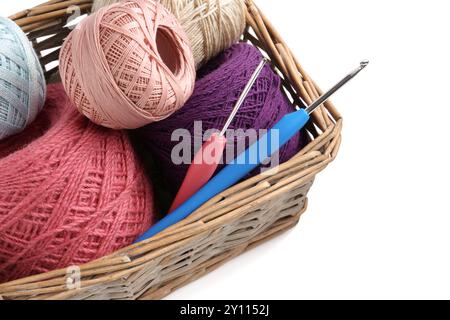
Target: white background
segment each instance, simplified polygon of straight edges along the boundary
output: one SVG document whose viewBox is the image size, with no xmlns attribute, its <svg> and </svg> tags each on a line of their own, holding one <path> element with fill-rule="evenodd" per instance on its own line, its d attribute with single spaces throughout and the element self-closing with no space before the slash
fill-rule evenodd
<svg viewBox="0 0 450 320">
<path fill-rule="evenodd" d="M 440 298 L 450 298 L 450 255 L 449 164 L 449 115 L 450 33 L 449 1 L 381 0 L 376 1 L 360 0 L 255 0 L 285 39 L 310 75 L 326 90 L 363 59 L 370 59 L 370 66 L 334 97 L 334 102 L 344 116 L 343 143 L 337 160 L 318 176 L 309 196 L 309 208 L 295 229 L 227 264 L 219 270 L 172 294 L 170 299 L 295 299 Z M 0 14 L 6 16 L 44 1 L 22 1 L 1 1 Z"/>
</svg>

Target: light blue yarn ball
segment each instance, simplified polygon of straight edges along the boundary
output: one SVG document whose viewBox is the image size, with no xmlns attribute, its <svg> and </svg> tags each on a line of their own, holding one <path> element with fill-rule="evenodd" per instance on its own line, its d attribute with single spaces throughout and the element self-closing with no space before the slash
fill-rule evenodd
<svg viewBox="0 0 450 320">
<path fill-rule="evenodd" d="M 21 131 L 31 123 L 42 109 L 45 101 L 46 89 L 44 74 L 39 62 L 38 58 L 28 38 L 14 22 L 6 18 L 0 17 L 0 140 L 17 133 Z"/>
</svg>

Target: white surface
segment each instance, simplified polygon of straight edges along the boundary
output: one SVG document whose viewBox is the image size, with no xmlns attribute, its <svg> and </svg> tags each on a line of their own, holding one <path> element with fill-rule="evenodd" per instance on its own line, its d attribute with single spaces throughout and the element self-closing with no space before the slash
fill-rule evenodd
<svg viewBox="0 0 450 320">
<path fill-rule="evenodd" d="M 450 113 L 448 94 L 448 77 L 450 73 L 448 32 L 450 28 L 448 1 L 329 0 L 300 1 L 296 0 L 256 0 L 291 47 L 305 68 L 325 90 L 364 58 L 372 60 L 370 66 L 332 99 L 345 117 L 342 147 L 337 160 L 318 176 L 309 196 L 309 208 L 297 228 L 227 264 L 220 269 L 171 295 L 170 299 L 228 299 L 399 298 L 450 298 L 450 215 L 448 190 L 450 157 L 448 150 L 449 140 L 448 120 Z M 42 1 L 1 1 L 0 15 L 8 15 Z"/>
</svg>

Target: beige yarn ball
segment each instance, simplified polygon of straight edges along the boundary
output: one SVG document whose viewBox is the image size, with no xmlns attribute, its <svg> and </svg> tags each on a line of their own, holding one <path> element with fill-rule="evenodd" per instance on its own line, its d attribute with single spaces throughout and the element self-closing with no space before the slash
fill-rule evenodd
<svg viewBox="0 0 450 320">
<path fill-rule="evenodd" d="M 197 69 L 213 57 L 226 49 L 239 40 L 244 31 L 246 23 L 245 16 L 246 8 L 243 0 L 157 0 L 162 4 L 177 17 L 187 34 L 190 41 Z M 92 10 L 94 12 L 103 7 L 120 1 L 122 0 L 95 0 Z"/>
</svg>

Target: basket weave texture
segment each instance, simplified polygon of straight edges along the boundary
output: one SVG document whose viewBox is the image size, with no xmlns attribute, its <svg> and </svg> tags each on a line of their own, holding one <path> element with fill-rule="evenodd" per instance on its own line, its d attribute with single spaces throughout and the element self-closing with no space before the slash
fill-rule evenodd
<svg viewBox="0 0 450 320">
<path fill-rule="evenodd" d="M 0 299 L 158 299 L 212 271 L 227 261 L 289 229 L 297 224 L 307 205 L 307 194 L 316 175 L 335 159 L 341 142 L 342 118 L 331 102 L 327 102 L 314 113 L 307 127 L 311 142 L 291 160 L 274 169 L 273 174 L 256 176 L 228 189 L 212 199 L 186 219 L 148 240 L 123 249 L 109 256 L 78 267 L 58 270 L 6 283 L 0 285 Z M 275 71 L 281 76 L 284 89 L 295 106 L 303 108 L 323 93 L 302 67 L 269 21 L 251 0 L 246 0 L 246 12 L 247 27 L 243 39 L 257 47 L 269 58 Z M 46 69 L 46 77 L 49 82 L 59 81 L 57 63 L 60 46 L 71 30 L 64 26 L 73 14 L 89 14 L 93 0 L 51 0 L 34 8 L 20 12 L 10 17 L 26 32 L 40 58 L 41 63 Z"/>
</svg>

